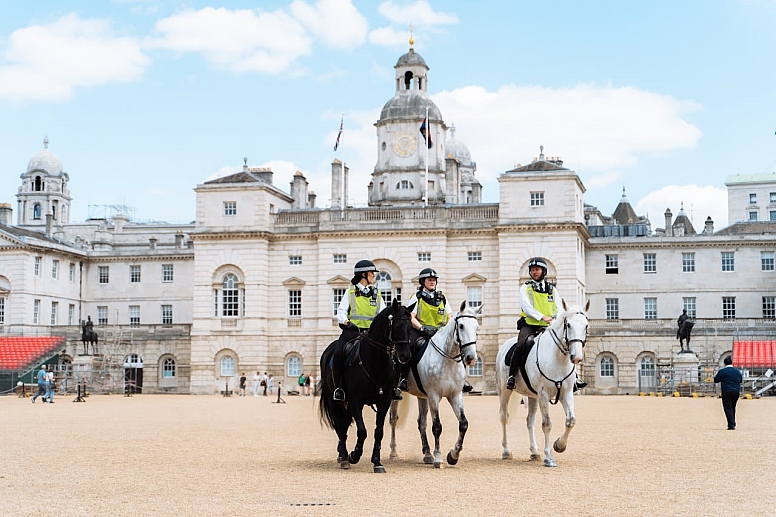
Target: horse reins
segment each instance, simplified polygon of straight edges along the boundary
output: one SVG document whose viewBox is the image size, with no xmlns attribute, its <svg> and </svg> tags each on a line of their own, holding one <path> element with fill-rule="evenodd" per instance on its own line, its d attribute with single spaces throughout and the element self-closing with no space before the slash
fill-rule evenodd
<svg viewBox="0 0 776 517">
<path fill-rule="evenodd" d="M 459 329 L 457 323 L 460 318 L 468 318 L 477 319 L 475 315 L 460 314 L 455 317 L 455 338 L 459 346 L 459 353 L 456 355 L 451 355 L 442 349 L 434 342 L 433 337 L 429 339 L 429 341 L 437 352 L 445 358 L 458 362 L 463 362 L 463 348 L 472 345 L 476 345 L 476 340 L 471 342 L 463 343 L 460 337 Z"/>
<path fill-rule="evenodd" d="M 563 326 L 563 340 L 558 336 L 554 329 L 550 328 L 548 330 L 556 346 L 563 355 L 568 355 L 570 352 L 571 344 L 575 342 L 581 342 L 583 349 L 586 343 L 586 339 L 580 339 L 576 338 L 572 339 L 568 339 L 568 330 L 570 326 L 568 322 L 568 317 L 564 317 Z M 572 370 L 564 377 L 560 380 L 554 380 L 548 377 L 542 370 L 539 364 L 539 356 L 538 351 L 539 341 L 536 342 L 536 365 L 538 370 L 543 377 L 554 384 L 557 391 L 554 400 L 550 400 L 550 404 L 556 405 L 559 400 L 562 383 L 574 373 L 576 365 L 572 363 Z M 573 314 L 578 314 L 585 315 L 580 310 Z M 535 393 L 537 392 L 529 385 L 529 388 Z M 560 345 L 565 343 L 565 347 Z"/>
<path fill-rule="evenodd" d="M 361 334 L 361 339 L 359 343 L 364 342 L 386 353 L 391 360 L 395 355 L 398 362 L 402 363 L 396 354 L 396 344 L 409 343 L 409 339 L 405 340 L 395 341 L 393 338 L 393 331 L 394 315 L 388 316 L 389 322 L 387 334 L 388 340 L 388 345 L 369 337 L 368 333 Z M 369 380 L 373 383 L 378 390 L 379 395 L 383 395 L 383 389 L 391 380 L 393 376 L 389 376 L 387 381 L 379 386 L 369 373 L 360 357 L 360 346 L 356 351 L 356 358 L 361 369 Z M 403 320 L 409 320 L 409 318 L 403 318 Z"/>
</svg>

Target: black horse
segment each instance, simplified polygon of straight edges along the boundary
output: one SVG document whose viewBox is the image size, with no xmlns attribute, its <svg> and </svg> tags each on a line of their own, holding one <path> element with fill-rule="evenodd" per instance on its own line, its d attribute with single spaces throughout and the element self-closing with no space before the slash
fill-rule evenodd
<svg viewBox="0 0 776 517">
<path fill-rule="evenodd" d="M 358 338 L 351 351 L 346 351 L 346 361 L 340 384 L 346 394 L 345 404 L 333 400 L 335 385 L 332 373 L 332 356 L 337 342 L 330 344 L 320 358 L 321 378 L 318 388 L 319 401 L 319 415 L 321 423 L 336 431 L 339 439 L 337 448 L 340 467 L 346 469 L 352 464 L 357 464 L 363 452 L 363 446 L 367 433 L 362 413 L 364 404 L 376 407 L 376 422 L 374 434 L 374 446 L 371 459 L 375 472 L 384 473 L 385 469 L 381 463 L 380 454 L 386 416 L 391 404 L 391 398 L 398 381 L 397 361 L 404 364 L 410 360 L 410 332 L 412 328 L 409 309 L 395 301 L 376 316 L 369 330 Z M 357 428 L 357 442 L 352 452 L 347 452 L 347 432 L 354 420 Z"/>
<path fill-rule="evenodd" d="M 687 347 L 686 351 L 690 352 L 690 342 L 691 332 L 695 322 L 690 319 L 686 319 L 682 324 L 677 333 L 677 337 L 680 341 L 680 346 L 681 352 L 685 351 L 684 342 L 686 340 Z"/>
<path fill-rule="evenodd" d="M 98 336 L 91 326 L 87 326 L 86 322 L 82 321 L 81 324 L 82 333 L 81 340 L 83 345 L 84 355 L 88 355 L 88 345 L 91 344 L 92 348 L 92 353 L 97 355 Z"/>
</svg>

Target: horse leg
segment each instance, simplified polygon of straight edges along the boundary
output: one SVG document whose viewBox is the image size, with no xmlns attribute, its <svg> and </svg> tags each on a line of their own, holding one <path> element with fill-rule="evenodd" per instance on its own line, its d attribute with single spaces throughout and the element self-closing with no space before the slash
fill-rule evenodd
<svg viewBox="0 0 776 517">
<path fill-rule="evenodd" d="M 359 402 L 349 401 L 349 405 L 351 406 L 352 415 L 357 427 L 357 440 L 354 448 L 348 456 L 348 459 L 352 465 L 358 463 L 363 452 L 363 445 L 367 435 L 367 433 L 362 413 L 363 408 L 363 404 Z"/>
<path fill-rule="evenodd" d="M 389 415 L 389 423 L 391 427 L 390 452 L 389 459 L 393 460 L 398 459 L 397 447 L 396 442 L 396 425 L 398 421 L 398 405 L 399 401 L 393 401 L 390 408 Z"/>
<path fill-rule="evenodd" d="M 508 406 L 512 391 L 505 388 L 505 385 L 499 384 L 499 411 L 502 428 L 502 459 L 512 459 L 513 457 L 509 447 L 507 432 L 507 425 L 509 418 Z"/>
<path fill-rule="evenodd" d="M 526 421 L 529 437 L 530 461 L 537 461 L 541 458 L 535 436 L 535 423 L 538 406 L 538 398 L 528 397 L 528 404 Z"/>
<path fill-rule="evenodd" d="M 418 418 L 417 420 L 419 433 L 421 438 L 423 458 L 424 464 L 433 464 L 434 458 L 431 454 L 426 430 L 427 428 L 428 402 L 427 398 L 422 398 L 418 397 Z"/>
<path fill-rule="evenodd" d="M 373 469 L 375 473 L 384 473 L 387 471 L 381 462 L 381 445 L 384 434 L 384 425 L 389 406 L 390 405 L 382 405 L 378 404 L 378 408 L 376 416 L 376 424 L 374 432 L 374 443 L 371 460 L 373 464 Z"/>
<path fill-rule="evenodd" d="M 442 456 L 440 448 L 440 439 L 442 430 L 442 426 L 439 414 L 439 399 L 434 396 L 428 396 L 428 402 L 432 420 L 432 431 L 435 440 L 434 455 L 434 468 L 441 468 L 442 462 Z"/>
<path fill-rule="evenodd" d="M 337 461 L 339 464 L 341 469 L 349 469 L 350 465 L 350 462 L 348 458 L 347 443 L 347 434 L 350 422 L 345 423 L 343 417 L 342 421 L 337 422 L 336 430 L 338 437 L 338 441 L 337 450 L 338 454 Z"/>
<path fill-rule="evenodd" d="M 566 418 L 565 421 L 565 431 L 562 436 L 557 439 L 553 444 L 553 448 L 556 452 L 561 453 L 565 451 L 570 433 L 574 426 L 576 421 L 574 410 L 573 389 L 567 389 L 561 400 L 564 410 Z"/>
<path fill-rule="evenodd" d="M 544 454 L 545 452 L 544 466 L 551 467 L 556 467 L 557 465 L 552 455 L 552 448 L 550 444 L 550 436 L 552 425 L 549 408 L 549 399 L 546 391 L 541 390 L 539 394 L 540 399 L 539 403 L 542 416 L 542 427 L 545 437 L 545 441 Z"/>
<path fill-rule="evenodd" d="M 468 429 L 468 421 L 465 416 L 464 409 L 462 392 L 459 391 L 452 399 L 448 398 L 449 401 L 459 422 L 459 434 L 454 448 L 449 451 L 447 457 L 448 464 L 453 465 L 457 464 L 462 449 L 465 436 Z"/>
</svg>

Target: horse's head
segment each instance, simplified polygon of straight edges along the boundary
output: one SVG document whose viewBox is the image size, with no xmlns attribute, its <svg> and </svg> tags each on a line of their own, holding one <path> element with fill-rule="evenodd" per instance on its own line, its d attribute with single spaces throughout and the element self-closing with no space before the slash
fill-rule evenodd
<svg viewBox="0 0 776 517">
<path fill-rule="evenodd" d="M 575 364 L 581 364 L 584 358 L 584 347 L 586 343 L 588 326 L 588 321 L 587 312 L 590 306 L 589 299 L 584 307 L 578 306 L 574 306 L 568 307 L 564 299 L 562 303 L 564 312 L 559 319 L 563 321 L 562 338 L 562 345 L 571 362 Z"/>
<path fill-rule="evenodd" d="M 371 338 L 384 342 L 389 348 L 395 352 L 397 360 L 402 364 L 406 364 L 411 358 L 410 341 L 410 333 L 413 327 L 411 321 L 410 311 L 395 299 L 391 304 L 377 315 L 370 328 L 369 334 Z"/>
<path fill-rule="evenodd" d="M 465 299 L 461 305 L 459 312 L 455 315 L 451 321 L 455 326 L 455 338 L 457 343 L 460 348 L 460 357 L 465 366 L 474 366 L 477 360 L 477 353 L 476 349 L 477 335 L 479 324 L 478 317 L 481 315 L 482 305 L 475 311 L 472 307 L 468 307 Z"/>
</svg>

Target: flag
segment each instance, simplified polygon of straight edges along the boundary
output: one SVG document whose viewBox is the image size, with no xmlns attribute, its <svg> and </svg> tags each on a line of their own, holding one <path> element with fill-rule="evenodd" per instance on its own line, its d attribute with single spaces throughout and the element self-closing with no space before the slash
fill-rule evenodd
<svg viewBox="0 0 776 517">
<path fill-rule="evenodd" d="M 340 127 L 333 150 L 337 151 L 340 142 L 340 138 L 343 130 L 344 116 L 341 121 Z"/>
<path fill-rule="evenodd" d="M 427 127 L 427 120 L 428 119 L 424 118 L 423 122 L 419 129 L 423 137 L 426 142 L 428 149 L 432 148 L 432 141 L 431 137 L 430 132 Z"/>
</svg>

